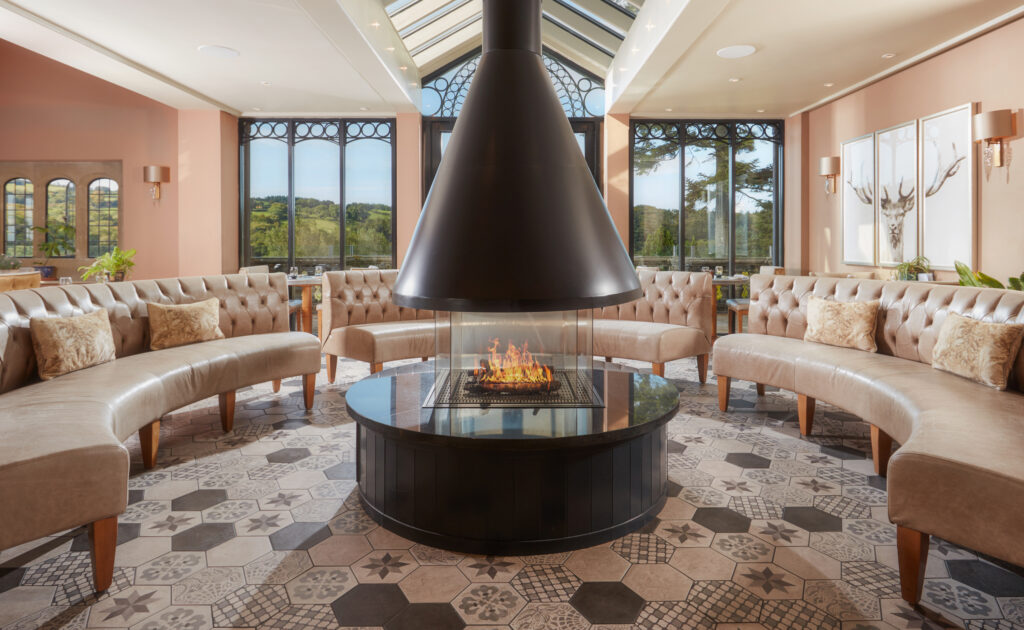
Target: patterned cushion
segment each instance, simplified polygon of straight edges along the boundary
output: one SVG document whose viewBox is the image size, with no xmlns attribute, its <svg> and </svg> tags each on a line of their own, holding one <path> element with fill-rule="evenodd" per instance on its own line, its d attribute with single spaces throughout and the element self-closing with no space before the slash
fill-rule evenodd
<svg viewBox="0 0 1024 630">
<path fill-rule="evenodd" d="M 840 302 L 812 296 L 807 304 L 807 328 L 803 340 L 872 352 L 877 352 L 875 332 L 880 301 L 860 302 Z"/>
<path fill-rule="evenodd" d="M 72 317 L 35 317 L 30 320 L 30 331 L 40 378 L 45 381 L 70 372 L 115 360 L 115 347 L 107 309 L 102 308 L 90 313 Z"/>
<path fill-rule="evenodd" d="M 166 305 L 154 303 L 147 303 L 150 333 L 150 346 L 152 350 L 168 348 L 217 339 L 223 339 L 224 335 L 219 326 L 219 301 L 216 297 L 198 302 L 179 305 Z"/>
<path fill-rule="evenodd" d="M 988 323 L 975 320 L 950 312 L 941 326 L 932 357 L 932 367 L 955 374 L 1000 390 L 1006 390 L 1010 372 L 1024 337 L 1024 324 Z"/>
</svg>

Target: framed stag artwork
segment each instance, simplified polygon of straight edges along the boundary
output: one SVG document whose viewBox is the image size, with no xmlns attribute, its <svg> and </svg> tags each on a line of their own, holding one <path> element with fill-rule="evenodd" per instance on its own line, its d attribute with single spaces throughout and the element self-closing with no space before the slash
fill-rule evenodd
<svg viewBox="0 0 1024 630">
<path fill-rule="evenodd" d="M 918 254 L 918 220 L 917 177 L 918 155 L 917 120 L 875 132 L 876 170 L 877 245 L 877 265 L 892 266 L 914 259 Z"/>
<path fill-rule="evenodd" d="M 851 265 L 875 265 L 875 255 L 876 224 L 875 215 L 875 169 L 874 134 L 868 134 L 842 143 L 841 158 L 842 180 L 842 194 L 841 198 L 842 216 L 843 263 Z"/>
<path fill-rule="evenodd" d="M 973 144 L 971 127 L 974 105 L 970 103 L 920 119 L 920 151 L 921 163 L 919 188 L 921 192 L 921 239 L 923 252 L 935 269 L 954 269 L 954 261 L 961 261 L 975 267 L 976 216 L 975 211 L 975 149 Z"/>
</svg>

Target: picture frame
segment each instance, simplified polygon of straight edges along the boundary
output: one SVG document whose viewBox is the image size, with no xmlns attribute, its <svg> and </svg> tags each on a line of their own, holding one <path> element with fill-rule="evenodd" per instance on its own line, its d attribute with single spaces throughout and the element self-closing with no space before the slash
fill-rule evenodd
<svg viewBox="0 0 1024 630">
<path fill-rule="evenodd" d="M 975 268 L 977 261 L 976 149 L 972 136 L 972 119 L 977 107 L 974 103 L 967 103 L 919 119 L 920 167 L 920 237 L 922 253 L 929 258 L 933 269 L 947 270 L 954 269 L 954 261 L 961 261 Z"/>
<path fill-rule="evenodd" d="M 840 184 L 842 188 L 841 200 L 843 264 L 852 265 L 874 266 L 876 258 L 875 163 L 875 137 L 872 133 L 841 142 L 841 162 L 842 178 Z"/>
<path fill-rule="evenodd" d="M 876 176 L 875 180 L 876 234 L 876 261 L 879 266 L 892 267 L 915 258 L 919 251 L 919 231 L 918 124 L 916 119 L 874 132 L 875 140 L 875 158 Z"/>
</svg>

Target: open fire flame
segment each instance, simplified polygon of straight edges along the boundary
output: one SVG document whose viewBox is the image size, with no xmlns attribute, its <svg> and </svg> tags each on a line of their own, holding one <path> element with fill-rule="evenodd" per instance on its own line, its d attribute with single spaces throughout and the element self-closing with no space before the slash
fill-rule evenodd
<svg viewBox="0 0 1024 630">
<path fill-rule="evenodd" d="M 553 380 L 552 371 L 548 366 L 540 364 L 528 350 L 528 342 L 524 342 L 521 349 L 509 341 L 505 353 L 499 354 L 501 341 L 494 337 L 488 350 L 490 357 L 481 361 L 480 367 L 473 372 L 482 385 L 503 386 L 515 386 L 524 385 L 537 390 L 550 389 Z"/>
</svg>

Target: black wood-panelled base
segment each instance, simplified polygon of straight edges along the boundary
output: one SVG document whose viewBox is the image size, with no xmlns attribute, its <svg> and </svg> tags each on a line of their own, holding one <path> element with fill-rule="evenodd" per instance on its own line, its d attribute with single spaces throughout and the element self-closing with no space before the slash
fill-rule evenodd
<svg viewBox="0 0 1024 630">
<path fill-rule="evenodd" d="M 573 447 L 571 440 L 558 447 L 545 449 L 515 449 L 499 440 L 475 439 L 471 447 L 424 442 L 412 436 L 409 442 L 378 432 L 361 422 L 357 426 L 357 472 L 361 496 L 368 513 L 386 528 L 412 541 L 460 552 L 501 555 L 550 553 L 596 545 L 639 529 L 659 512 L 665 500 L 667 469 L 665 422 L 651 423 L 650 430 L 627 439 Z"/>
</svg>

